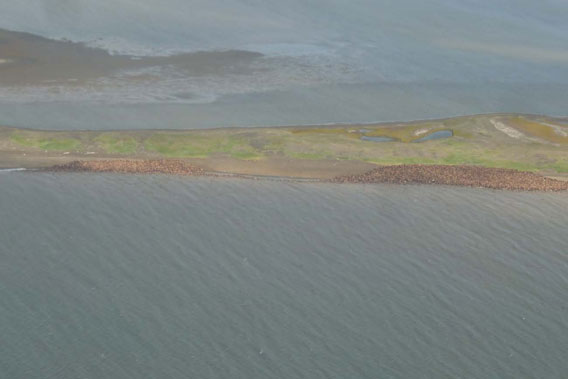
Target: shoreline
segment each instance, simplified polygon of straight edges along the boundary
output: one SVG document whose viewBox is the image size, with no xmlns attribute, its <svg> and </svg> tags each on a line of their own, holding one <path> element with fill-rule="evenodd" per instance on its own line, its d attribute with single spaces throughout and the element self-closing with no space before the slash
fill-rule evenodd
<svg viewBox="0 0 568 379">
<path fill-rule="evenodd" d="M 357 121 L 289 124 L 253 124 L 230 126 L 221 126 L 202 128 L 190 128 L 186 129 L 172 128 L 122 129 L 71 129 L 36 128 L 21 126 L 0 125 L 0 128 L 19 130 L 33 132 L 43 132 L 66 133 L 80 132 L 111 133 L 122 133 L 132 131 L 181 133 L 188 132 L 206 132 L 238 130 L 289 129 L 347 128 L 348 127 L 353 128 L 375 126 L 379 125 L 385 127 L 408 126 L 416 124 L 431 123 L 443 123 L 449 121 L 455 121 L 466 120 L 476 118 L 502 118 L 519 117 L 536 120 L 553 119 L 568 126 L 568 115 L 564 114 L 555 115 L 551 114 L 508 112 L 490 112 L 488 113 L 460 114 L 444 117 L 420 118 L 415 119 L 387 120 L 367 121 L 363 122 Z"/>
<path fill-rule="evenodd" d="M 532 191 L 553 192 L 568 191 L 568 181 L 559 180 L 532 173 L 509 169 L 494 168 L 462 165 L 457 166 L 443 165 L 395 165 L 378 167 L 359 175 L 336 176 L 330 179 L 282 177 L 276 176 L 248 175 L 238 173 L 207 171 L 200 167 L 181 160 L 169 160 L 119 160 L 77 161 L 45 168 L 39 171 L 56 172 L 79 172 L 133 174 L 163 174 L 179 176 L 233 177 L 260 180 L 275 180 L 306 181 L 328 183 L 341 183 L 364 184 L 384 183 L 402 185 L 409 184 L 432 185 L 444 185 L 517 191 Z"/>
</svg>

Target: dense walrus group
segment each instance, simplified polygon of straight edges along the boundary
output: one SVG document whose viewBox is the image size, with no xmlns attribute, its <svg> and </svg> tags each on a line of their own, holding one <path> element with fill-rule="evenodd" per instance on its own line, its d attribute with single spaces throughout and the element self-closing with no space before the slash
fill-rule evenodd
<svg viewBox="0 0 568 379">
<path fill-rule="evenodd" d="M 206 171 L 201 168 L 195 166 L 181 160 L 104 160 L 82 161 L 74 161 L 66 164 L 54 166 L 49 170 L 54 171 L 81 172 L 102 172 L 125 173 L 150 174 L 161 173 L 175 175 L 204 175 Z"/>
<path fill-rule="evenodd" d="M 337 177 L 332 182 L 349 183 L 382 183 L 405 184 L 427 184 L 450 185 L 491 188 L 496 189 L 535 191 L 561 191 L 568 190 L 568 182 L 545 177 L 534 173 L 518 171 L 512 169 L 492 168 L 461 165 L 457 166 L 441 165 L 398 165 L 379 167 L 361 175 Z"/>
<path fill-rule="evenodd" d="M 557 180 L 532 173 L 508 169 L 461 165 L 457 166 L 441 165 L 396 165 L 378 167 L 366 173 L 358 175 L 336 177 L 330 182 L 341 183 L 381 183 L 404 184 L 430 184 L 480 187 L 496 189 L 534 191 L 563 191 L 568 190 L 568 181 Z M 207 173 L 204 169 L 190 164 L 182 160 L 164 160 L 109 160 L 75 161 L 65 164 L 51 167 L 50 171 L 93 172 L 132 173 L 143 174 L 153 174 L 157 173 L 177 175 L 216 175 L 212 173 Z"/>
</svg>

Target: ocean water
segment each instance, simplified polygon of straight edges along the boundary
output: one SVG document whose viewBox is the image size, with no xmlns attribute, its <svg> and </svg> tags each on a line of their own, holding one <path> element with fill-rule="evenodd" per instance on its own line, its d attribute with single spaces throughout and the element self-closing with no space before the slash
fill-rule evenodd
<svg viewBox="0 0 568 379">
<path fill-rule="evenodd" d="M 4 2 L 0 16 L 0 29 L 25 32 L 48 39 L 38 45 L 60 40 L 60 47 L 45 50 L 62 57 L 61 70 L 68 75 L 46 75 L 32 83 L 1 85 L 3 76 L 13 81 L 29 79 L 29 71 L 9 71 L 9 65 L 19 65 L 0 44 L 0 123 L 37 128 L 75 129 L 160 128 L 194 128 L 228 126 L 309 124 L 336 122 L 368 122 L 419 119 L 492 112 L 515 112 L 565 115 L 568 98 L 568 4 L 562 0 L 458 0 L 355 0 L 311 1 L 191 0 L 98 0 L 21 0 Z M 74 60 L 64 58 L 78 49 L 66 41 L 81 42 L 99 52 L 95 76 L 74 67 Z M 188 56 L 184 64 L 172 64 L 177 56 L 197 51 L 205 53 L 233 51 L 260 54 L 250 61 L 228 60 L 219 65 L 215 58 L 199 60 Z M 143 61 L 151 57 L 171 57 L 154 64 L 111 69 L 113 60 L 103 56 L 108 53 Z"/>
<path fill-rule="evenodd" d="M 566 194 L 520 193 L 449 187 L 327 184 L 158 176 L 45 173 L 2 171 L 0 175 L 0 378 L 454 378 L 566 378 L 568 342 L 568 198 Z M 568 93 L 568 4 L 563 0 L 330 0 L 137 0 L 0 0 L 0 125 L 50 129 L 82 129 L 187 128 L 393 121 L 493 112 L 517 112 L 567 116 Z"/>
<path fill-rule="evenodd" d="M 0 175 L 0 378 L 458 378 L 565 378 L 568 371 L 568 240 L 566 236 L 568 198 L 567 194 L 523 193 L 431 186 L 347 185 L 155 176 L 11 172 Z"/>
</svg>

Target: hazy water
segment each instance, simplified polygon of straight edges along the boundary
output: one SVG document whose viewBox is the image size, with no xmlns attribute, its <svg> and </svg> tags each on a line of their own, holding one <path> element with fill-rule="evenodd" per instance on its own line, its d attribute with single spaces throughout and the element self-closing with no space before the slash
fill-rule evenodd
<svg viewBox="0 0 568 379">
<path fill-rule="evenodd" d="M 213 72 L 199 74 L 165 64 L 108 73 L 77 86 L 82 77 L 71 69 L 67 80 L 46 79 L 31 86 L 0 86 L 0 123 L 39 128 L 189 128 L 236 125 L 272 125 L 332 122 L 404 120 L 490 112 L 517 112 L 565 115 L 568 99 L 568 3 L 562 0 L 533 1 L 529 0 L 435 0 L 426 2 L 417 0 L 317 0 L 313 1 L 187 0 L 22 0 L 4 2 L 0 16 L 0 28 L 28 32 L 49 38 L 81 42 L 116 54 L 135 54 L 137 58 L 195 51 L 238 50 L 264 54 L 236 70 L 229 62 Z M 2 48 L 0 43 L 0 59 L 5 59 Z"/>
<path fill-rule="evenodd" d="M 337 185 L 238 180 L 113 175 L 0 173 L 0 378 L 8 378 L 444 378 L 564 378 L 568 369 L 568 241 L 566 234 L 568 199 L 566 194 L 518 193 L 445 187 L 368 185 Z"/>
</svg>

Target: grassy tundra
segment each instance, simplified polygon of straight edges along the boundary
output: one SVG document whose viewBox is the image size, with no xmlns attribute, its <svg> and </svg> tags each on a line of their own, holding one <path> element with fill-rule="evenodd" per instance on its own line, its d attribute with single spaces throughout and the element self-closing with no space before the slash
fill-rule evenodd
<svg viewBox="0 0 568 379">
<path fill-rule="evenodd" d="M 540 116 L 510 115 L 480 115 L 439 120 L 383 124 L 256 128 L 232 128 L 176 131 L 168 130 L 89 131 L 43 131 L 0 127 L 0 167 L 8 167 L 20 157 L 28 157 L 26 165 L 41 167 L 59 157 L 61 161 L 76 159 L 128 158 L 137 159 L 176 158 L 197 160 L 222 159 L 236 161 L 259 161 L 283 158 L 293 162 L 320 161 L 355 161 L 384 165 L 421 163 L 451 165 L 464 164 L 553 173 L 568 173 L 568 123 L 564 120 Z M 440 131 L 445 131 L 447 138 L 419 141 Z M 389 143 L 363 140 L 362 137 L 383 137 L 392 139 Z"/>
</svg>

